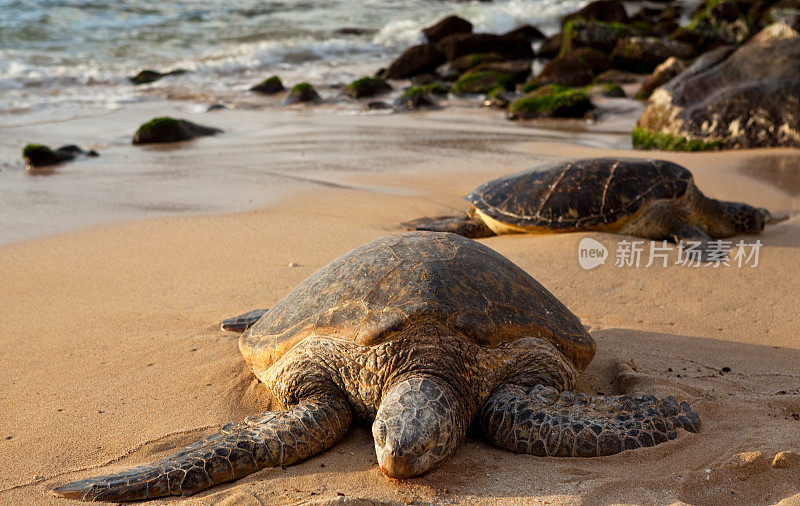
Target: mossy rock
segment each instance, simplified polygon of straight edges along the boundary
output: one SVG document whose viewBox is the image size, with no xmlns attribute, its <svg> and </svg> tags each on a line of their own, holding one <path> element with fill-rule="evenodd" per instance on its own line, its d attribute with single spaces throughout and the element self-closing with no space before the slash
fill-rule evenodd
<svg viewBox="0 0 800 506">
<path fill-rule="evenodd" d="M 536 80 L 532 80 L 525 83 L 520 87 L 519 91 L 526 94 L 531 92 L 543 86 L 543 83 Z"/>
<path fill-rule="evenodd" d="M 421 87 L 416 86 L 407 89 L 396 99 L 395 103 L 399 110 L 415 110 L 421 108 L 431 108 L 436 107 L 436 101 Z"/>
<path fill-rule="evenodd" d="M 508 118 L 513 120 L 520 119 L 544 118 L 551 117 L 583 117 L 593 106 L 588 96 L 583 91 L 559 85 L 550 84 L 541 87 L 512 103 L 508 109 Z"/>
<path fill-rule="evenodd" d="M 378 77 L 364 77 L 351 82 L 345 89 L 345 94 L 354 98 L 371 97 L 380 94 L 392 91 L 392 87 L 387 83 L 385 79 Z"/>
<path fill-rule="evenodd" d="M 261 94 L 270 95 L 285 91 L 285 88 L 279 77 L 277 75 L 273 75 L 263 81 L 257 85 L 250 88 L 250 90 Z"/>
<path fill-rule="evenodd" d="M 605 82 L 597 83 L 584 87 L 583 90 L 589 96 L 597 95 L 612 98 L 625 98 L 626 95 L 623 89 L 617 84 Z"/>
<path fill-rule="evenodd" d="M 572 50 L 580 48 L 593 48 L 608 53 L 613 49 L 619 40 L 628 36 L 650 34 L 652 30 L 639 25 L 633 26 L 617 22 L 612 23 L 597 21 L 589 21 L 582 19 L 574 19 L 567 22 L 563 27 L 561 44 L 559 54 L 562 55 Z"/>
<path fill-rule="evenodd" d="M 487 63 L 505 61 L 505 57 L 498 53 L 473 53 L 461 56 L 452 61 L 448 64 L 450 68 L 456 70 L 460 73 L 465 72 L 480 64 Z"/>
<path fill-rule="evenodd" d="M 192 139 L 196 137 L 214 135 L 223 131 L 216 128 L 199 125 L 189 121 L 185 120 L 168 117 L 157 117 L 141 125 L 134 135 L 132 140 L 132 144 L 165 143 L 183 141 Z"/>
<path fill-rule="evenodd" d="M 639 127 L 634 127 L 632 134 L 632 142 L 635 149 L 649 150 L 682 151 L 692 152 L 698 151 L 721 150 L 724 146 L 724 141 L 704 141 L 697 139 L 690 139 L 683 136 L 659 132 L 653 132 L 647 129 Z"/>
<path fill-rule="evenodd" d="M 301 103 L 316 103 L 321 101 L 321 98 L 312 85 L 306 82 L 302 82 L 295 85 L 290 92 L 284 103 L 286 105 Z"/>
<path fill-rule="evenodd" d="M 436 82 L 432 82 L 424 85 L 421 87 L 424 92 L 433 95 L 440 95 L 438 96 L 448 95 L 451 91 L 451 87 Z"/>
<path fill-rule="evenodd" d="M 464 73 L 454 84 L 452 90 L 455 94 L 481 94 L 486 93 L 496 86 L 501 86 L 509 90 L 513 89 L 514 85 L 513 79 L 509 75 L 498 72 L 485 70 Z"/>
</svg>

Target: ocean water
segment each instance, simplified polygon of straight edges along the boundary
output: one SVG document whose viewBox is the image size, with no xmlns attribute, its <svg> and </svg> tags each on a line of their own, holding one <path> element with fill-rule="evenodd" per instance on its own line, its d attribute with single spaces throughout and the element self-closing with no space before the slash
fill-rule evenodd
<svg viewBox="0 0 800 506">
<path fill-rule="evenodd" d="M 559 16 L 580 8 L 584 0 L 496 0 L 492 2 L 462 2 L 427 0 L 167 0 L 0 0 L 0 115 L 34 111 L 63 106 L 78 107 L 88 105 L 116 108 L 131 102 L 161 99 L 180 86 L 182 96 L 242 91 L 274 72 L 292 79 L 331 84 L 375 71 L 409 46 L 423 40 L 420 29 L 451 13 L 470 19 L 478 32 L 502 33 L 528 22 L 551 34 L 557 30 Z M 126 79 L 146 67 L 164 71 L 179 68 L 191 71 L 187 75 L 171 77 L 150 85 L 134 87 Z M 355 35 L 341 34 L 341 28 L 357 28 L 363 32 Z"/>
</svg>

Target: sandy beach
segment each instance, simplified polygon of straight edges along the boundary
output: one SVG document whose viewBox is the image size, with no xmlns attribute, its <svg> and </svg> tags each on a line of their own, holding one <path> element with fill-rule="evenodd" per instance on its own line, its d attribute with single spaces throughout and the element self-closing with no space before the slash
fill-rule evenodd
<svg viewBox="0 0 800 506">
<path fill-rule="evenodd" d="M 348 250 L 386 234 L 400 232 L 404 220 L 465 210 L 462 197 L 482 182 L 552 160 L 606 155 L 660 157 L 687 166 L 706 195 L 765 207 L 791 216 L 757 236 L 733 238 L 761 242 L 757 266 L 690 267 L 676 264 L 677 249 L 670 251 L 669 266 L 616 267 L 614 251 L 626 237 L 597 233 L 496 237 L 480 240 L 524 268 L 579 316 L 597 343 L 598 353 L 578 384 L 583 393 L 671 395 L 689 402 L 703 420 L 702 430 L 661 445 L 594 459 L 530 457 L 495 449 L 473 432 L 446 463 L 422 477 L 398 483 L 380 474 L 369 428 L 357 427 L 334 449 L 289 468 L 267 469 L 191 497 L 161 500 L 192 504 L 326 504 L 517 503 L 800 504 L 800 458 L 786 460 L 786 468 L 771 465 L 778 452 L 800 452 L 800 194 L 797 150 L 779 149 L 694 154 L 629 151 L 629 132 L 607 124 L 553 130 L 509 124 L 500 115 L 465 109 L 405 115 L 350 115 L 327 110 L 231 111 L 196 115 L 180 109 L 171 112 L 225 129 L 226 134 L 170 147 L 136 148 L 128 144 L 134 127 L 163 109 L 147 105 L 95 117 L 53 123 L 37 122 L 5 129 L 0 145 L 2 160 L 16 160 L 19 147 L 30 140 L 53 144 L 68 141 L 100 150 L 101 158 L 66 165 L 58 171 L 83 173 L 83 178 L 17 178 L 7 199 L 43 192 L 40 216 L 30 217 L 8 205 L 0 256 L 0 352 L 3 357 L 0 404 L 0 502 L 7 504 L 74 504 L 47 492 L 56 485 L 147 463 L 236 421 L 270 408 L 270 398 L 240 358 L 236 335 L 218 330 L 220 319 L 274 304 L 306 276 Z M 578 264 L 578 243 L 586 236 L 603 243 L 612 253 L 605 265 L 586 271 Z M 64 213 L 58 211 L 76 191 L 58 187 L 66 179 L 86 192 Z M 136 179 L 140 166 L 165 173 L 164 179 Z M 81 225 L 89 215 L 103 215 L 90 226 Z M 235 171 L 244 166 L 260 169 L 246 174 Z"/>
</svg>

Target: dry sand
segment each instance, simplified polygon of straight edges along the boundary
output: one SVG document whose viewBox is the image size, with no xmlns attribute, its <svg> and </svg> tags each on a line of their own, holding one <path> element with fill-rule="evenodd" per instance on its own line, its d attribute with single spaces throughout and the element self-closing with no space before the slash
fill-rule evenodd
<svg viewBox="0 0 800 506">
<path fill-rule="evenodd" d="M 68 503 L 47 493 L 55 485 L 144 463 L 269 406 L 270 399 L 239 357 L 236 336 L 217 330 L 219 319 L 274 303 L 311 272 L 353 247 L 397 230 L 402 220 L 463 210 L 462 196 L 483 181 L 553 159 L 628 153 L 542 140 L 540 132 L 483 119 L 481 124 L 440 114 L 360 118 L 294 113 L 310 124 L 328 126 L 312 135 L 285 141 L 296 151 L 296 165 L 338 162 L 340 171 L 305 171 L 302 177 L 336 185 L 284 184 L 268 207 L 234 214 L 152 219 L 106 225 L 0 247 L 0 353 L 2 357 L 0 412 L 0 504 Z M 286 469 L 268 469 L 190 497 L 166 500 L 195 504 L 299 504 L 307 501 L 340 504 L 456 502 L 485 503 L 613 503 L 800 504 L 800 460 L 778 469 L 770 464 L 779 451 L 800 452 L 800 231 L 797 151 L 765 150 L 735 153 L 657 154 L 690 167 L 705 194 L 795 213 L 792 218 L 763 232 L 758 267 L 614 267 L 613 250 L 621 237 L 595 233 L 542 236 L 505 236 L 481 240 L 530 272 L 581 318 L 597 342 L 598 354 L 578 385 L 583 392 L 671 395 L 690 402 L 705 423 L 698 434 L 681 433 L 676 440 L 658 446 L 595 459 L 541 458 L 507 453 L 471 436 L 442 467 L 408 482 L 391 481 L 378 471 L 369 429 L 357 427 L 333 450 Z M 270 158 L 270 133 L 198 141 L 178 152 L 182 164 L 253 163 Z M 586 272 L 577 263 L 577 243 L 588 235 L 613 251 L 607 264 Z M 102 163 L 140 163 L 153 154 L 112 143 Z M 230 111 L 214 118 L 232 128 L 250 113 Z M 553 135 L 591 145 L 594 134 L 575 131 Z M 764 159 L 786 167 L 776 176 Z M 46 132 L 40 124 L 29 131 Z"/>
</svg>

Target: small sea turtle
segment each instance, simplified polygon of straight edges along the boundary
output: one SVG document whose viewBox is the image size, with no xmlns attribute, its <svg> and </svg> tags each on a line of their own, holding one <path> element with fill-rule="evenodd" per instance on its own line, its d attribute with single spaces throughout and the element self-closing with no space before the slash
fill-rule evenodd
<svg viewBox="0 0 800 506">
<path fill-rule="evenodd" d="M 765 223 L 774 219 L 767 210 L 741 203 L 720 201 L 706 197 L 694 184 L 692 174 L 685 168 L 669 161 L 626 158 L 595 158 L 566 162 L 555 162 L 487 182 L 465 197 L 472 205 L 465 215 L 454 217 L 423 218 L 405 224 L 412 229 L 454 232 L 468 237 L 482 237 L 510 233 L 546 233 L 590 230 L 621 233 L 654 240 L 689 241 L 705 242 L 741 234 L 756 234 L 763 230 Z"/>
<path fill-rule="evenodd" d="M 534 279 L 500 254 L 470 239 L 447 233 L 415 232 L 384 237 L 353 250 L 314 273 L 268 311 L 240 337 L 239 345 L 246 362 L 286 410 L 266 413 L 224 426 L 220 431 L 160 461 L 107 476 L 86 479 L 55 488 L 59 496 L 85 500 L 123 501 L 193 493 L 222 482 L 235 480 L 263 468 L 292 465 L 334 446 L 355 422 L 371 422 L 378 462 L 385 475 L 405 479 L 428 471 L 450 456 L 476 418 L 488 440 L 508 450 L 535 455 L 584 457 L 606 455 L 675 439 L 678 427 L 696 433 L 701 421 L 688 405 L 667 397 L 590 396 L 572 393 L 578 369 L 583 371 L 594 356 L 595 344 L 577 317 Z M 243 315 L 244 327 L 256 316 L 251 313 Z"/>
</svg>

